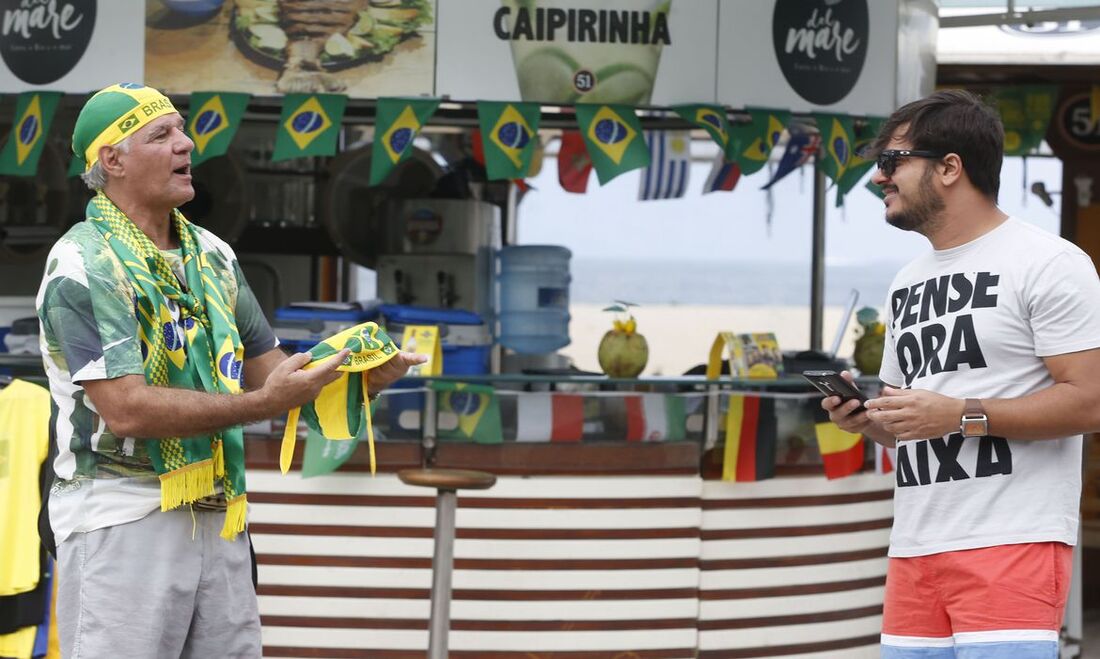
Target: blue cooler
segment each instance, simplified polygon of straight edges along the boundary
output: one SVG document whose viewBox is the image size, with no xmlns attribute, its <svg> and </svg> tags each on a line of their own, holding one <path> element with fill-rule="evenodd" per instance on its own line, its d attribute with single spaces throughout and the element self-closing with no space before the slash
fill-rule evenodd
<svg viewBox="0 0 1100 659">
<path fill-rule="evenodd" d="M 403 338 L 405 327 L 409 325 L 433 325 L 439 327 L 442 357 L 442 370 L 445 375 L 478 375 L 488 373 L 488 365 L 492 339 L 487 326 L 477 313 L 461 310 L 386 304 L 379 307 L 382 320 L 388 334 L 400 345 Z M 386 402 L 390 430 L 388 434 L 395 439 L 419 438 L 419 429 L 408 429 L 401 427 L 398 420 L 403 411 L 412 409 L 423 410 L 424 398 L 422 394 L 391 395 Z M 395 383 L 391 388 L 400 389 L 420 386 L 410 381 L 402 380 Z"/>
<path fill-rule="evenodd" d="M 281 344 L 296 352 L 307 351 L 319 342 L 343 330 L 368 321 L 377 320 L 378 314 L 378 305 L 374 303 L 365 304 L 357 303 L 320 303 L 300 302 L 276 309 L 274 322 L 272 327 Z"/>
<path fill-rule="evenodd" d="M 431 325 L 439 327 L 443 361 L 442 372 L 446 375 L 476 375 L 488 373 L 489 357 L 492 341 L 488 326 L 478 314 L 463 310 L 384 304 L 378 308 L 387 332 L 399 345 L 407 325 Z"/>
</svg>

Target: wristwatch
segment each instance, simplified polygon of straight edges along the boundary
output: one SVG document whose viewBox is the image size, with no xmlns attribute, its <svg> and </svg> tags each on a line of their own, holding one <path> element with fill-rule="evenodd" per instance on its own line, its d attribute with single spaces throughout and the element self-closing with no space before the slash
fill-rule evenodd
<svg viewBox="0 0 1100 659">
<path fill-rule="evenodd" d="M 960 431 L 963 437 L 980 437 L 988 434 L 988 418 L 980 400 L 970 398 L 965 400 L 964 410 L 962 414 L 960 425 Z"/>
</svg>

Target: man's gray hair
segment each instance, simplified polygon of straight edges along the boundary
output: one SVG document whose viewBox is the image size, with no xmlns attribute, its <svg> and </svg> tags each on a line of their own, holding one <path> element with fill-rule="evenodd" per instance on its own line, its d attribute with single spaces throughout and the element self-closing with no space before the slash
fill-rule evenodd
<svg viewBox="0 0 1100 659">
<path fill-rule="evenodd" d="M 97 162 L 87 171 L 81 174 L 81 178 L 88 188 L 94 191 L 101 190 L 107 183 L 107 174 L 101 165 L 101 161 L 97 160 Z M 130 137 L 126 137 L 113 147 L 124 153 L 128 153 L 130 149 Z"/>
</svg>

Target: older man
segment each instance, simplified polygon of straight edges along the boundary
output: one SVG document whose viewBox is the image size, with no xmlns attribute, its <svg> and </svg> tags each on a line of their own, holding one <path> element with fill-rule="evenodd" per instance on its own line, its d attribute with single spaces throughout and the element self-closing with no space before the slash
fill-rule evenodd
<svg viewBox="0 0 1100 659">
<path fill-rule="evenodd" d="M 189 223 L 176 208 L 193 198 L 189 157 L 193 146 L 171 101 L 155 89 L 136 84 L 118 84 L 98 92 L 83 107 L 73 133 L 73 151 L 87 163 L 83 179 L 97 193 L 87 207 L 86 219 L 69 230 L 51 250 L 37 300 L 44 360 L 57 415 L 57 479 L 50 496 L 49 513 L 58 548 L 59 581 L 58 616 L 63 652 L 66 657 L 257 657 L 261 655 L 258 613 L 245 528 L 246 498 L 241 424 L 275 416 L 314 400 L 348 353 L 344 350 L 314 369 L 303 369 L 309 354 L 284 356 L 243 275 L 231 248 L 211 233 Z M 371 375 L 372 394 L 403 375 L 420 358 L 402 353 Z"/>
</svg>

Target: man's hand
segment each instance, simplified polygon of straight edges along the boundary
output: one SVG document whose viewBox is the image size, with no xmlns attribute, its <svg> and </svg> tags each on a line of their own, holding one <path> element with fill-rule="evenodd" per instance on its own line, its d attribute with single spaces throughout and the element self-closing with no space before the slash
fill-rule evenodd
<svg viewBox="0 0 1100 659">
<path fill-rule="evenodd" d="M 921 389 L 899 389 L 887 386 L 883 388 L 882 396 L 868 401 L 865 405 L 868 409 L 866 416 L 892 434 L 899 440 L 928 439 L 942 436 L 958 431 L 965 401 Z"/>
<path fill-rule="evenodd" d="M 865 411 L 859 409 L 860 401 L 855 399 L 845 402 L 838 396 L 827 396 L 822 400 L 821 405 L 829 414 L 830 420 L 843 430 L 853 433 L 865 433 L 871 424 Z M 847 371 L 843 371 L 839 374 L 851 384 L 855 385 L 854 377 Z"/>
<path fill-rule="evenodd" d="M 894 437 L 873 420 L 869 416 L 865 410 L 859 409 L 861 401 L 851 400 L 842 403 L 842 399 L 838 396 L 828 396 L 822 400 L 821 405 L 829 414 L 830 420 L 843 430 L 854 433 L 858 433 L 881 444 L 888 446 L 894 446 Z M 839 374 L 855 386 L 854 378 L 849 371 L 843 371 Z"/>
<path fill-rule="evenodd" d="M 312 360 L 309 352 L 298 353 L 289 357 L 276 366 L 268 376 L 263 386 L 257 393 L 262 396 L 271 411 L 271 417 L 314 401 L 320 393 L 323 387 L 338 379 L 343 374 L 336 370 L 351 352 L 345 349 L 313 367 L 308 369 L 302 369 Z"/>
<path fill-rule="evenodd" d="M 373 397 L 393 383 L 406 375 L 410 367 L 428 362 L 428 355 L 418 354 L 401 351 L 391 359 L 382 365 L 369 371 L 368 387 L 370 396 Z"/>
</svg>

